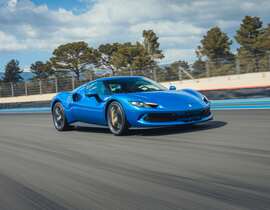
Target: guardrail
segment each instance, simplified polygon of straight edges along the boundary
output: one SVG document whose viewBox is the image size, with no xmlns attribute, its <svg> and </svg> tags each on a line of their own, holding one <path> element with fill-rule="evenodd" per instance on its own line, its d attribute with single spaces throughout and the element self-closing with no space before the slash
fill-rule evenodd
<svg viewBox="0 0 270 210">
<path fill-rule="evenodd" d="M 255 74 L 261 72 L 262 77 L 270 72 L 270 54 L 266 53 L 261 53 L 255 60 L 254 56 L 237 58 L 237 56 L 230 58 L 220 58 L 209 61 L 200 60 L 190 65 L 184 62 L 176 62 L 170 65 L 162 67 L 149 67 L 143 70 L 123 69 L 115 72 L 115 76 L 126 76 L 133 75 L 144 76 L 160 82 L 168 83 L 172 81 L 176 82 L 176 84 L 182 87 L 184 85 L 188 86 L 191 82 L 197 89 L 208 89 L 209 85 L 207 85 L 203 88 L 201 86 L 201 81 L 206 80 L 213 86 L 220 86 L 224 82 L 236 80 L 243 77 L 242 75 L 248 75 L 255 72 Z M 33 79 L 31 81 L 14 83 L 10 82 L 0 82 L 0 97 L 10 97 L 34 95 L 43 94 L 54 93 L 62 91 L 69 91 L 77 87 L 86 82 L 102 77 L 112 76 L 109 72 L 103 70 L 98 73 L 98 69 L 89 69 L 81 73 L 83 80 L 78 80 L 73 77 L 57 77 L 44 80 Z M 257 84 L 254 85 L 254 81 L 250 80 L 247 85 L 259 86 Z M 223 78 L 227 75 L 226 80 L 218 80 L 218 78 Z"/>
<path fill-rule="evenodd" d="M 190 88 L 198 90 L 205 92 L 206 91 L 211 95 L 210 99 L 220 99 L 220 97 L 213 97 L 221 94 L 226 91 L 234 90 L 235 89 L 234 93 L 238 94 L 231 94 L 232 98 L 244 96 L 244 98 L 248 98 L 255 94 L 259 95 L 256 97 L 269 97 L 270 93 L 270 72 L 261 72 L 259 73 L 253 73 L 237 75 L 223 76 L 207 78 L 203 78 L 194 80 L 174 81 L 168 82 L 161 82 L 164 86 L 168 87 L 171 85 L 176 85 L 177 89 Z M 66 82 L 54 88 L 49 88 L 43 91 L 43 88 L 38 87 L 41 90 L 34 95 L 25 95 L 13 97 L 0 97 L 0 104 L 3 103 L 32 102 L 33 101 L 50 101 L 57 91 L 69 91 L 87 81 L 81 81 L 80 83 L 74 82 L 68 82 L 65 80 Z M 249 88 L 249 91 L 243 91 L 244 88 Z"/>
</svg>

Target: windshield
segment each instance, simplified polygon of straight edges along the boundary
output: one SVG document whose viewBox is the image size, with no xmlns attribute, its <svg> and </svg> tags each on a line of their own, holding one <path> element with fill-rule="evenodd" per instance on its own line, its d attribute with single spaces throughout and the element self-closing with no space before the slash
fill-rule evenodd
<svg viewBox="0 0 270 210">
<path fill-rule="evenodd" d="M 105 86 L 111 94 L 120 93 L 126 93 L 141 92 L 158 91 L 162 91 L 167 90 L 165 87 L 151 80 L 143 78 L 121 78 L 119 79 L 115 79 L 104 81 L 104 84 Z"/>
</svg>

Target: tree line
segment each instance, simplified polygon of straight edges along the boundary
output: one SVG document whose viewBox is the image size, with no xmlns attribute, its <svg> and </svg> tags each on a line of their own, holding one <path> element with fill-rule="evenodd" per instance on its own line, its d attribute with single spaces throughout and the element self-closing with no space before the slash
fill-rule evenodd
<svg viewBox="0 0 270 210">
<path fill-rule="evenodd" d="M 47 79 L 53 76 L 60 77 L 72 75 L 79 81 L 83 73 L 87 72 L 96 73 L 93 69 L 105 69 L 113 75 L 130 74 L 137 74 L 138 71 L 145 75 L 155 69 L 160 80 L 167 80 L 179 78 L 179 67 L 195 76 L 209 76 L 233 73 L 235 70 L 235 64 L 237 64 L 241 72 L 256 72 L 270 64 L 270 25 L 264 27 L 263 23 L 259 17 L 246 16 L 237 30 L 234 39 L 240 45 L 236 53 L 232 53 L 231 48 L 233 41 L 230 37 L 217 26 L 213 27 L 205 34 L 196 50 L 197 59 L 191 66 L 187 61 L 179 60 L 162 68 L 157 63 L 165 57 L 160 47 L 159 38 L 153 30 L 144 30 L 142 34 L 143 38 L 143 42 L 110 43 L 102 44 L 95 49 L 83 41 L 64 44 L 59 46 L 53 51 L 50 59 L 46 62 L 40 61 L 36 61 L 31 65 L 30 70 L 34 75 L 34 79 Z M 4 77 L 1 80 L 5 82 L 17 82 L 23 79 L 20 75 L 23 71 L 19 65 L 19 61 L 12 59 L 5 67 Z"/>
<path fill-rule="evenodd" d="M 235 34 L 234 38 L 239 47 L 236 53 L 232 52 L 231 48 L 233 41 L 230 37 L 217 26 L 211 28 L 203 37 L 195 52 L 197 56 L 197 60 L 191 65 L 184 61 L 177 61 L 171 64 L 167 69 L 167 77 L 171 77 L 168 79 L 173 79 L 178 78 L 179 66 L 183 69 L 191 72 L 194 77 L 216 76 L 240 73 L 258 72 L 262 70 L 270 70 L 270 23 L 264 28 L 263 23 L 259 17 L 245 16 Z M 236 72 L 238 68 L 239 72 Z"/>
</svg>

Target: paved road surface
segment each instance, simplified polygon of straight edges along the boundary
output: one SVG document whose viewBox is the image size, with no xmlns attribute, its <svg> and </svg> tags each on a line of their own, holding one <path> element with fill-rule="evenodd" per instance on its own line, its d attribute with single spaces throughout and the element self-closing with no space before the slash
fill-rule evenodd
<svg viewBox="0 0 270 210">
<path fill-rule="evenodd" d="M 46 209 L 61 210 L 69 209 L 92 210 L 119 210 L 144 209 L 163 210 L 167 209 L 210 210 L 235 210 L 248 209 L 253 210 L 270 209 L 270 110 L 254 110 L 252 111 L 215 111 L 216 119 L 208 124 L 186 128 L 162 129 L 143 131 L 132 131 L 131 135 L 124 137 L 115 137 L 104 128 L 89 128 L 81 127 L 76 130 L 62 133 L 56 132 L 52 126 L 50 116 L 45 114 L 21 115 L 0 115 L 0 210 L 41 210 Z"/>
</svg>

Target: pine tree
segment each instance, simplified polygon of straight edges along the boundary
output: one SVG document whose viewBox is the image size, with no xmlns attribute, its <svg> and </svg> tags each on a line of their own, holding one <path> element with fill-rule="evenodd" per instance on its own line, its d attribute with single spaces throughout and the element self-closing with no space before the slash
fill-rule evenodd
<svg viewBox="0 0 270 210">
<path fill-rule="evenodd" d="M 232 65 L 233 65 L 234 59 L 234 55 L 231 53 L 230 48 L 232 44 L 232 42 L 226 33 L 222 32 L 220 28 L 218 27 L 212 27 L 203 38 L 201 41 L 201 46 L 198 46 L 198 48 L 196 52 L 198 57 L 203 58 L 201 57 L 205 57 L 207 58 L 208 66 L 208 70 L 209 76 L 211 76 L 223 74 L 228 74 Z M 229 66 L 227 65 L 229 62 Z"/>
<path fill-rule="evenodd" d="M 153 30 L 144 30 L 143 33 L 143 37 L 144 39 L 143 44 L 145 48 L 148 53 L 152 58 L 153 59 L 160 59 L 164 58 L 164 55 L 163 55 L 161 50 L 159 49 L 160 45 L 158 41 L 159 38 L 157 36 Z"/>
<path fill-rule="evenodd" d="M 35 75 L 34 78 L 35 79 L 46 79 L 51 75 L 54 73 L 54 72 L 51 67 L 51 64 L 49 62 L 45 63 L 44 63 L 41 61 L 36 61 L 36 62 L 32 64 L 30 68 L 32 73 Z"/>
<path fill-rule="evenodd" d="M 263 71 L 269 71 L 270 67 L 270 23 L 267 27 L 263 28 L 263 29 L 258 37 L 258 41 L 256 44 L 256 48 L 259 48 L 261 52 L 262 51 L 264 52 L 259 56 L 260 60 L 259 59 L 260 70 Z"/>
<path fill-rule="evenodd" d="M 259 17 L 256 17 L 246 16 L 243 20 L 240 26 L 240 27 L 239 31 L 238 29 L 235 38 L 240 45 L 244 48 L 252 53 L 257 50 L 256 49 L 255 46 L 258 40 L 258 36 L 260 35 L 262 28 L 263 24 Z"/>
<path fill-rule="evenodd" d="M 259 46 L 261 42 L 259 38 L 260 37 L 261 37 L 263 33 L 263 23 L 260 19 L 259 17 L 246 16 L 243 20 L 240 26 L 239 31 L 238 29 L 235 37 L 236 41 L 240 44 L 240 48 L 238 50 L 238 57 L 241 63 L 242 68 L 247 69 L 246 72 L 247 70 L 252 68 L 251 72 L 252 71 L 256 71 L 256 72 L 260 70 L 259 64 L 261 57 L 263 57 L 265 52 L 263 48 Z"/>
<path fill-rule="evenodd" d="M 112 43 L 114 44 L 107 43 L 109 44 L 103 44 L 99 46 L 98 50 L 101 56 L 100 55 L 99 64 L 100 67 L 104 67 L 112 72 L 112 75 L 115 75 L 118 70 L 113 64 L 112 62 L 113 54 L 116 53 L 121 45 L 122 44 L 116 43 Z"/>
<path fill-rule="evenodd" d="M 10 60 L 12 61 L 9 61 L 5 67 L 5 71 L 3 79 L 4 82 L 18 82 L 22 80 L 23 80 L 23 79 L 20 74 L 23 72 L 19 66 L 19 61 L 14 59 Z"/>
<path fill-rule="evenodd" d="M 56 69 L 63 72 L 71 72 L 75 74 L 77 80 L 81 79 L 80 78 L 81 73 L 88 68 L 88 66 L 92 64 L 96 65 L 98 61 L 99 55 L 98 51 L 88 46 L 88 44 L 84 42 L 72 42 L 74 43 L 69 43 L 62 45 L 61 45 L 53 51 L 53 56 L 51 59 L 52 66 Z"/>
<path fill-rule="evenodd" d="M 229 59 L 232 57 L 232 53 L 230 51 L 230 47 L 232 44 L 232 42 L 226 33 L 222 32 L 220 28 L 218 27 L 212 27 L 203 38 L 201 41 L 201 46 L 198 47 L 197 53 L 201 55 L 202 56 L 206 56 L 210 62 L 217 62 L 220 60 Z"/>
<path fill-rule="evenodd" d="M 146 50 L 143 45 L 138 42 L 136 44 L 128 43 L 121 44 L 115 53 L 114 52 L 112 58 L 111 62 L 114 67 L 123 73 L 130 73 L 134 70 L 136 71 L 135 74 L 139 72 L 139 71 L 146 75 L 149 68 L 155 64 L 151 57 Z"/>
<path fill-rule="evenodd" d="M 270 24 L 265 28 L 264 28 L 260 31 L 256 44 L 255 42 L 255 47 L 260 49 L 261 51 L 265 52 L 269 52 L 270 50 Z"/>
<path fill-rule="evenodd" d="M 206 62 L 204 61 L 200 58 L 194 62 L 192 66 L 192 74 L 195 78 L 204 77 L 206 76 Z"/>
</svg>

